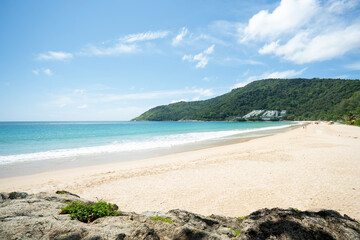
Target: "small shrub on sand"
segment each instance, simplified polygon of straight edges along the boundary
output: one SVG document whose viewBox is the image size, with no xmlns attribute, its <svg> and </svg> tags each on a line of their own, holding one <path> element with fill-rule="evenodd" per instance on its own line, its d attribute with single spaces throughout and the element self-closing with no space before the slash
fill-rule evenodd
<svg viewBox="0 0 360 240">
<path fill-rule="evenodd" d="M 87 204 L 79 201 L 69 202 L 67 202 L 67 206 L 61 209 L 60 215 L 61 214 L 70 214 L 71 219 L 77 219 L 82 222 L 89 223 L 99 218 L 107 216 L 118 216 L 122 214 L 120 211 L 117 211 L 118 207 L 116 205 L 100 200 L 99 202 L 91 204 Z"/>
</svg>

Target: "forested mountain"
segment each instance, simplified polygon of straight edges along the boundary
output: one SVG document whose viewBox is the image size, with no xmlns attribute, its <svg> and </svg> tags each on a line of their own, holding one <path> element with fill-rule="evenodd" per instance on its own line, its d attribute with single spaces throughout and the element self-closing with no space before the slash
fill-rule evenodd
<svg viewBox="0 0 360 240">
<path fill-rule="evenodd" d="M 284 119 L 295 120 L 320 120 L 340 119 L 345 114 L 349 112 L 360 116 L 360 80 L 324 79 L 267 79 L 253 82 L 243 87 L 235 89 L 228 93 L 208 100 L 189 102 L 182 102 L 166 105 L 156 107 L 149 110 L 133 120 L 165 121 L 188 120 L 230 120 L 238 116 L 243 116 L 249 112 L 256 109 L 275 110 L 287 110 L 287 114 Z"/>
</svg>

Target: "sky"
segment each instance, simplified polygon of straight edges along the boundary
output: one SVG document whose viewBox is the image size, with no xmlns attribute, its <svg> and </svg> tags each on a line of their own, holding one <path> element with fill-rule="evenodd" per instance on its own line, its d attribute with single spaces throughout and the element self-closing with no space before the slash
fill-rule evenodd
<svg viewBox="0 0 360 240">
<path fill-rule="evenodd" d="M 107 121 L 129 120 L 156 106 L 182 101 L 205 100 L 228 92 L 234 88 L 241 87 L 255 80 L 270 78 L 331 78 L 360 79 L 360 0 L 254 0 L 250 1 L 212 0 L 162 0 L 143 1 L 47 0 L 18 1 L 4 0 L 0 2 L 0 121 Z"/>
</svg>

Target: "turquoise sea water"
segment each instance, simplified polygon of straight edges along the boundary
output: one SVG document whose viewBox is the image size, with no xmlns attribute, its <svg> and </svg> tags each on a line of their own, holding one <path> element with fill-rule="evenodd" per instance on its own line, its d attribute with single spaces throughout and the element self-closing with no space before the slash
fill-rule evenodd
<svg viewBox="0 0 360 240">
<path fill-rule="evenodd" d="M 34 161 L 58 158 L 71 157 L 103 153 L 126 152 L 155 149 L 160 148 L 168 148 L 209 140 L 233 137 L 239 134 L 244 134 L 285 128 L 293 124 L 288 122 L 0 122 L 0 164 L 6 164 L 30 161 Z"/>
</svg>

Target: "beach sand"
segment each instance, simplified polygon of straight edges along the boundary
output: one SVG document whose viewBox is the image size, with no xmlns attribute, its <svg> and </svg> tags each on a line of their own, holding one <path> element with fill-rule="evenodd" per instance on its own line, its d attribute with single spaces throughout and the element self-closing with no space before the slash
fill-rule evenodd
<svg viewBox="0 0 360 240">
<path fill-rule="evenodd" d="M 322 123 L 318 125 L 310 124 L 305 128 L 300 127 L 292 130 L 239 143 L 173 154 L 149 159 L 50 172 L 33 175 L 0 179 L 0 192 L 23 191 L 31 193 L 46 191 L 66 190 L 77 194 L 84 198 L 92 200 L 101 199 L 117 204 L 122 211 L 166 211 L 172 209 L 182 209 L 205 215 L 216 214 L 231 216 L 244 216 L 258 209 L 275 207 L 286 208 L 293 207 L 301 210 L 332 209 L 360 220 L 360 128 L 342 125 L 329 125 Z"/>
</svg>

